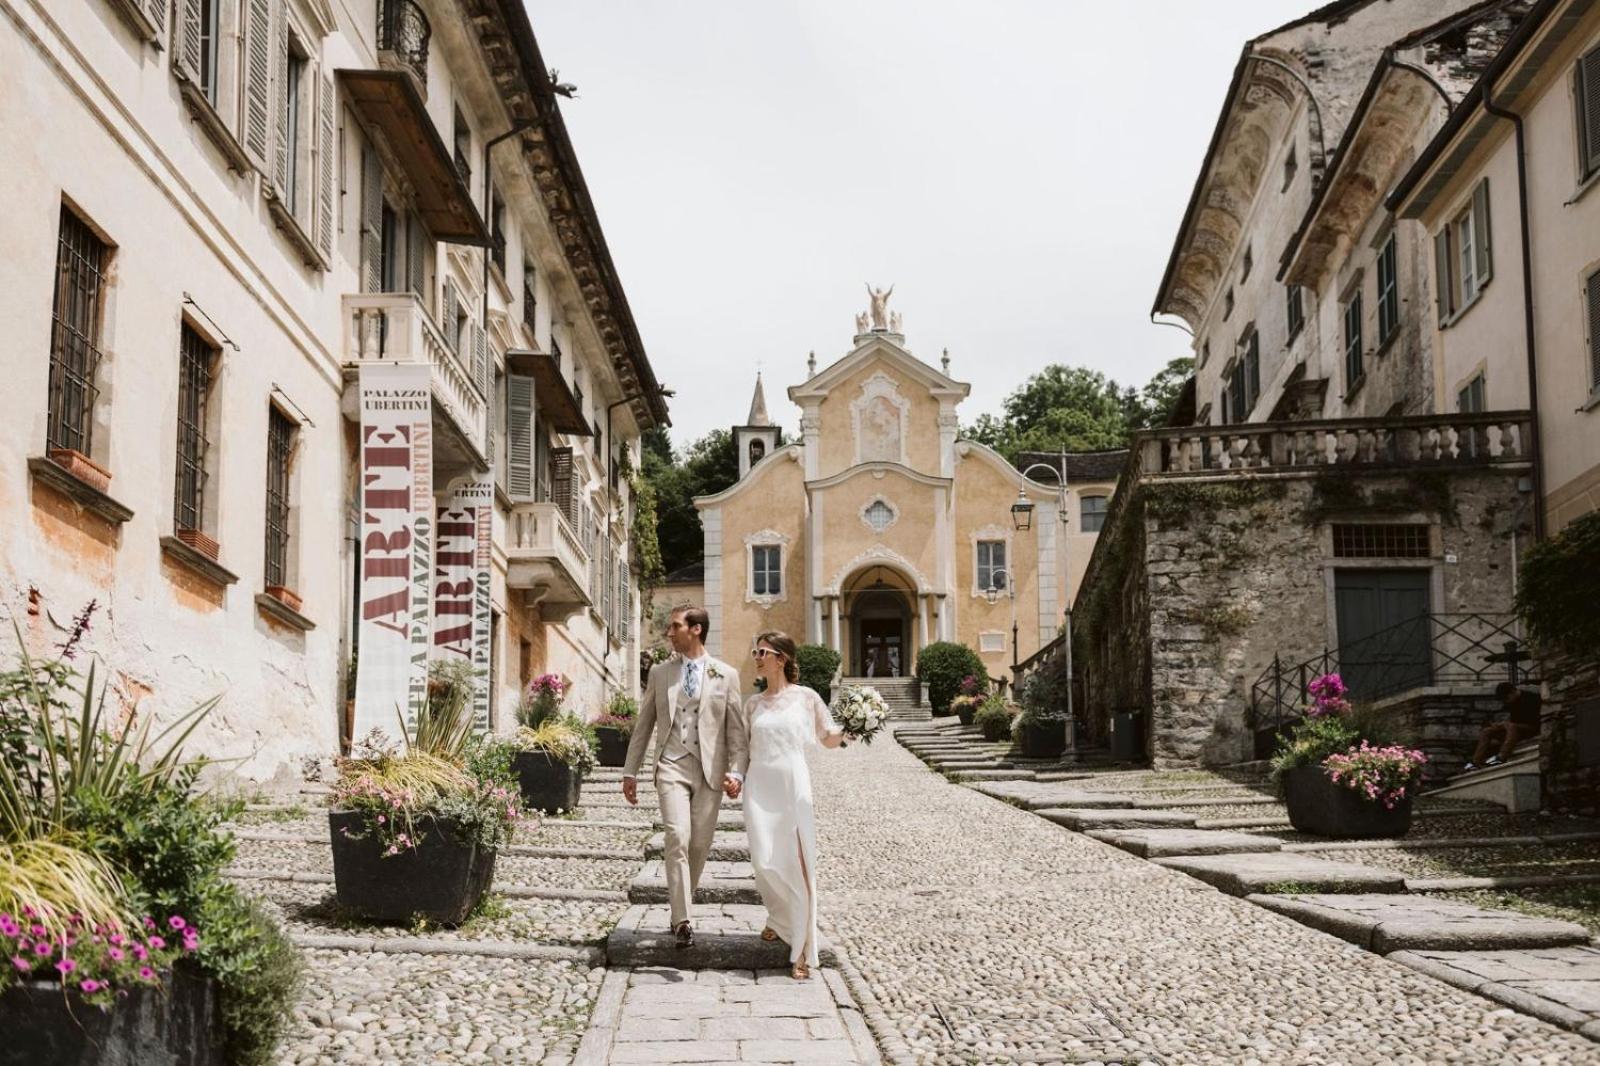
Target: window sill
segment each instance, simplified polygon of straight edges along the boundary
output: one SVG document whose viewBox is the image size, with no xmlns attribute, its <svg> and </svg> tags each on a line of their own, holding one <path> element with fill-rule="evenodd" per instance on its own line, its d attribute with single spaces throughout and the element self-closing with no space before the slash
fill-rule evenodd
<svg viewBox="0 0 1600 1066">
<path fill-rule="evenodd" d="M 1397 325 L 1387 338 L 1380 340 L 1375 349 L 1371 354 L 1371 358 L 1375 361 L 1383 358 L 1397 342 L 1401 332 L 1401 327 Z"/>
<path fill-rule="evenodd" d="M 160 29 L 151 21 L 138 0 L 111 0 L 111 6 L 116 9 L 143 40 L 152 44 L 159 50 L 163 48 Z"/>
<path fill-rule="evenodd" d="M 505 277 L 504 272 L 500 265 L 494 262 L 491 255 L 489 265 L 489 274 L 497 289 L 504 305 L 508 307 L 513 303 L 512 291 Z"/>
<path fill-rule="evenodd" d="M 1591 412 L 1600 407 L 1600 386 L 1592 390 L 1586 402 L 1577 409 L 1578 413 L 1584 413 Z"/>
<path fill-rule="evenodd" d="M 259 611 L 275 620 L 298 630 L 307 631 L 315 629 L 315 623 L 299 612 L 291 608 L 278 599 L 263 592 L 255 595 L 255 602 Z"/>
<path fill-rule="evenodd" d="M 1363 370 L 1351 384 L 1343 397 L 1343 402 L 1349 404 L 1361 391 L 1368 377 Z"/>
<path fill-rule="evenodd" d="M 180 74 L 178 79 L 181 93 L 187 109 L 192 117 L 222 154 L 230 170 L 240 174 L 250 171 L 253 165 L 240 144 L 213 105 L 206 97 L 201 86 Z"/>
<path fill-rule="evenodd" d="M 236 583 L 239 577 L 205 554 L 174 536 L 168 535 L 160 538 L 160 546 L 164 555 L 221 588 Z"/>
<path fill-rule="evenodd" d="M 1478 289 L 1473 298 L 1450 315 L 1441 324 L 1441 329 L 1451 327 L 1472 310 L 1481 299 L 1490 282 L 1485 282 Z"/>
<path fill-rule="evenodd" d="M 44 457 L 30 457 L 27 468 L 34 479 L 47 485 L 111 525 L 121 525 L 133 517 L 134 512 L 95 486 L 89 484 L 52 459 Z"/>
<path fill-rule="evenodd" d="M 1563 206 L 1570 207 L 1580 202 L 1595 186 L 1600 185 L 1600 168 L 1583 180 L 1577 186 L 1573 194 Z"/>
<path fill-rule="evenodd" d="M 269 211 L 278 229 L 301 257 L 306 266 L 322 271 L 329 270 L 329 265 L 298 219 L 268 181 L 263 179 L 262 187 Z"/>
</svg>

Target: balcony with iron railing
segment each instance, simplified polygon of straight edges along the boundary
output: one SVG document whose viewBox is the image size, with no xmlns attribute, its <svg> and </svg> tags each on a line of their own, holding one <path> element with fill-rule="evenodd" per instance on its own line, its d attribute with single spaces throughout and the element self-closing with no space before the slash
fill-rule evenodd
<svg viewBox="0 0 1600 1066">
<path fill-rule="evenodd" d="M 423 364 L 431 367 L 430 380 L 436 427 L 443 431 L 436 443 L 435 466 L 448 466 L 454 458 L 480 469 L 487 469 L 489 410 L 480 381 L 483 368 L 474 368 L 472 353 L 454 351 L 418 298 L 410 293 L 347 294 L 342 301 L 348 331 L 345 340 L 345 364 L 358 367 L 364 364 Z"/>
<path fill-rule="evenodd" d="M 377 43 L 380 65 L 385 69 L 403 71 L 413 76 L 418 91 L 425 100 L 427 93 L 427 68 L 431 29 L 429 21 L 415 0 L 377 0 Z"/>
<path fill-rule="evenodd" d="M 590 590 L 591 560 L 562 507 L 554 502 L 523 501 L 513 504 L 509 519 L 507 548 L 507 586 L 526 590 L 529 601 L 540 606 L 545 622 L 560 622 L 595 603 Z"/>
</svg>

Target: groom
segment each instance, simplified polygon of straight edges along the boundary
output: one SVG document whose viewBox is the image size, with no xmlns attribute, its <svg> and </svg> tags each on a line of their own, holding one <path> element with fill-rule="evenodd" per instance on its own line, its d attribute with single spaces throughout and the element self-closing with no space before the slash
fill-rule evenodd
<svg viewBox="0 0 1600 1066">
<path fill-rule="evenodd" d="M 696 606 L 673 610 L 665 635 L 678 657 L 655 665 L 650 672 L 624 764 L 622 790 L 628 804 L 637 805 L 637 773 L 654 732 L 657 751 L 655 781 L 665 833 L 664 861 L 675 946 L 689 948 L 694 941 L 689 909 L 711 847 L 723 793 L 734 799 L 739 795 L 748 763 L 748 740 L 737 671 L 706 654 L 704 643 L 709 627 L 708 613 Z"/>
</svg>

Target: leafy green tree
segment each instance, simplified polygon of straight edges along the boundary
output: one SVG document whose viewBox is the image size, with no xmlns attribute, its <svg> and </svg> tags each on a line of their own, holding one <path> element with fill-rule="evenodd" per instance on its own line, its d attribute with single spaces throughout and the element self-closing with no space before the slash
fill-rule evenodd
<svg viewBox="0 0 1600 1066">
<path fill-rule="evenodd" d="M 720 492 L 732 485 L 738 478 L 738 460 L 731 433 L 726 430 L 715 430 L 689 445 L 680 457 L 667 440 L 665 432 L 652 431 L 643 442 L 643 478 L 653 491 L 662 571 L 667 574 L 703 557 L 703 532 L 698 511 L 693 504 L 694 497 Z"/>
</svg>

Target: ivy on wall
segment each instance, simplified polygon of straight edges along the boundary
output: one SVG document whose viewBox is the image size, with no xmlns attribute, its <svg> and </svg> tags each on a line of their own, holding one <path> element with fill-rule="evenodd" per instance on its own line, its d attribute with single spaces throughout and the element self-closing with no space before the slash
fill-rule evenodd
<svg viewBox="0 0 1600 1066">
<path fill-rule="evenodd" d="M 1568 525 L 1559 535 L 1530 547 L 1524 555 L 1515 606 L 1527 624 L 1529 634 L 1538 645 L 1588 660 L 1600 656 L 1600 583 L 1600 512 L 1592 512 Z"/>
</svg>

